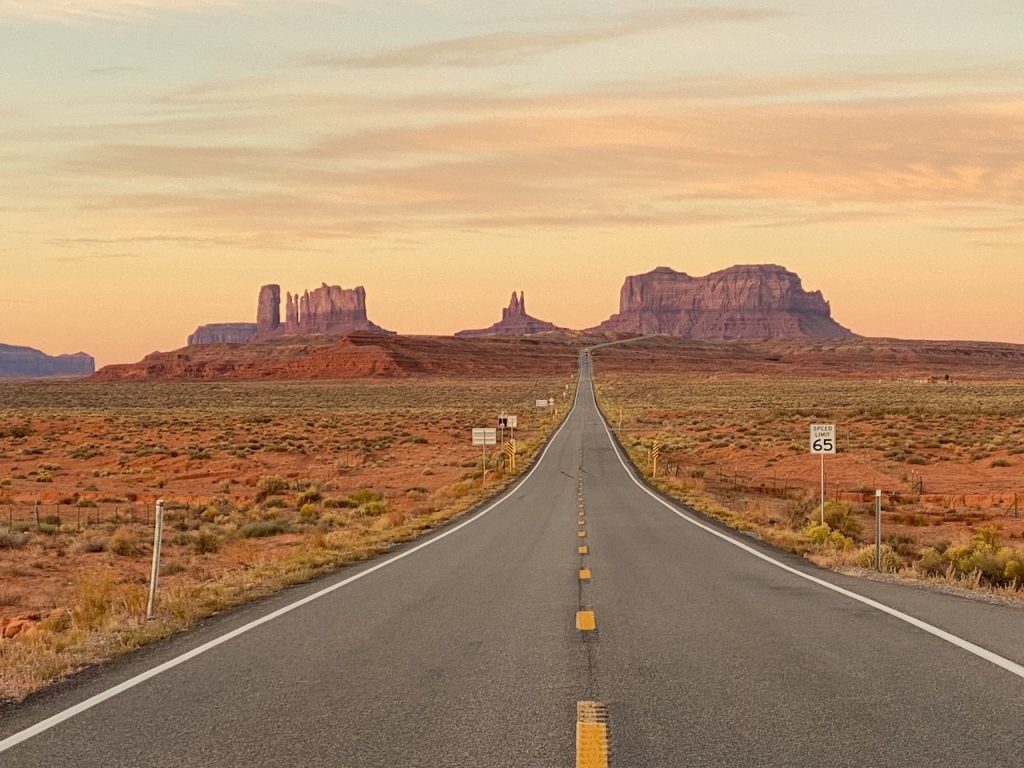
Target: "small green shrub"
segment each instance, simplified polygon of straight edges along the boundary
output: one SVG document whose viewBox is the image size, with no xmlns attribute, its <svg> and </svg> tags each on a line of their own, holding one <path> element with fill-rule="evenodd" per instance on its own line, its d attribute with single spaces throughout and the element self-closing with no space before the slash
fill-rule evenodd
<svg viewBox="0 0 1024 768">
<path fill-rule="evenodd" d="M 0 533 L 0 549 L 19 549 L 25 546 L 29 540 L 29 535 L 22 533 L 8 532 Z"/>
<path fill-rule="evenodd" d="M 121 527 L 114 532 L 109 539 L 107 545 L 108 550 L 113 554 L 126 557 L 134 557 L 141 554 L 143 550 L 142 546 L 132 530 L 125 527 Z"/>
<path fill-rule="evenodd" d="M 217 533 L 209 529 L 203 528 L 195 536 L 192 545 L 195 551 L 199 554 L 213 553 L 219 550 L 221 542 Z"/>
<path fill-rule="evenodd" d="M 264 521 L 253 521 L 242 526 L 239 530 L 239 535 L 243 538 L 259 538 L 277 535 L 287 531 L 287 526 L 283 521 L 275 520 L 268 520 Z"/>
<path fill-rule="evenodd" d="M 284 493 L 289 488 L 286 480 L 277 476 L 265 476 L 260 479 L 256 499 L 257 502 L 261 502 L 265 499 L 276 494 Z"/>
</svg>

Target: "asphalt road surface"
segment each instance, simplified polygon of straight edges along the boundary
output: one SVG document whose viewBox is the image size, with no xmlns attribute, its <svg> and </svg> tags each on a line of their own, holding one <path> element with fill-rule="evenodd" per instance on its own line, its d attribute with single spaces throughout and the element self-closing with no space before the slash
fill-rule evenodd
<svg viewBox="0 0 1024 768">
<path fill-rule="evenodd" d="M 837 576 L 726 530 L 663 501 L 636 482 L 615 447 L 595 405 L 584 355 L 576 406 L 530 474 L 494 505 L 390 554 L 210 621 L 194 631 L 84 674 L 69 685 L 0 712 L 0 767 L 60 766 L 118 768 L 427 766 L 508 767 L 627 766 L 1024 766 L 1024 611 L 922 590 Z M 594 702 L 602 713 L 591 727 L 577 724 L 578 702 Z"/>
</svg>

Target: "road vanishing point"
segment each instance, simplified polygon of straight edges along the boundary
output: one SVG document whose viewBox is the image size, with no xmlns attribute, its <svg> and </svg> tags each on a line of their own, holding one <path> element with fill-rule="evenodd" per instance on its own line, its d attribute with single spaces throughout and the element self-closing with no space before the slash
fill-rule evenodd
<svg viewBox="0 0 1024 768">
<path fill-rule="evenodd" d="M 0 767 L 205 768 L 402 766 L 488 768 L 803 766 L 1021 766 L 1024 760 L 1024 611 L 913 587 L 843 577 L 720 526 L 658 496 L 635 477 L 595 405 L 588 353 L 582 354 L 576 405 L 528 474 L 498 499 L 430 535 L 387 554 L 205 622 L 191 631 L 94 669 L 29 701 L 0 710 Z"/>
</svg>

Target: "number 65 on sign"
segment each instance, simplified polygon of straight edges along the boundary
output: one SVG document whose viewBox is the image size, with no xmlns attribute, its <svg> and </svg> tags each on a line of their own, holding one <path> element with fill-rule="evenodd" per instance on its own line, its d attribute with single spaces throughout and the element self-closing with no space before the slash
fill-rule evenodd
<svg viewBox="0 0 1024 768">
<path fill-rule="evenodd" d="M 812 424 L 810 428 L 810 449 L 812 454 L 836 454 L 836 424 Z"/>
</svg>

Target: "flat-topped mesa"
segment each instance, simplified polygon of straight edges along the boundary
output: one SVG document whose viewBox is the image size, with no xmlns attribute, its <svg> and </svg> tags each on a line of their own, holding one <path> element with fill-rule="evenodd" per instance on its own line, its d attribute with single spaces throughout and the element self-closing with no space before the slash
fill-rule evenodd
<svg viewBox="0 0 1024 768">
<path fill-rule="evenodd" d="M 778 265 L 744 265 L 730 268 L 701 277 L 692 277 L 663 266 L 645 274 L 627 277 L 620 294 L 620 311 L 592 331 L 651 335 L 665 335 L 706 340 L 816 338 L 849 338 L 855 334 L 831 319 L 830 306 L 819 291 L 806 292 L 798 275 Z"/>
<path fill-rule="evenodd" d="M 199 326 L 194 333 L 188 337 L 188 346 L 194 346 L 212 344 L 243 344 L 251 342 L 256 335 L 258 330 L 257 325 L 252 323 L 217 323 Z"/>
<path fill-rule="evenodd" d="M 564 330 L 551 323 L 530 316 L 526 313 L 524 293 L 513 292 L 508 307 L 502 309 L 502 320 L 485 329 L 470 329 L 457 332 L 454 336 L 462 338 L 470 338 L 490 336 L 524 336 L 542 333 L 557 332 Z"/>
</svg>

